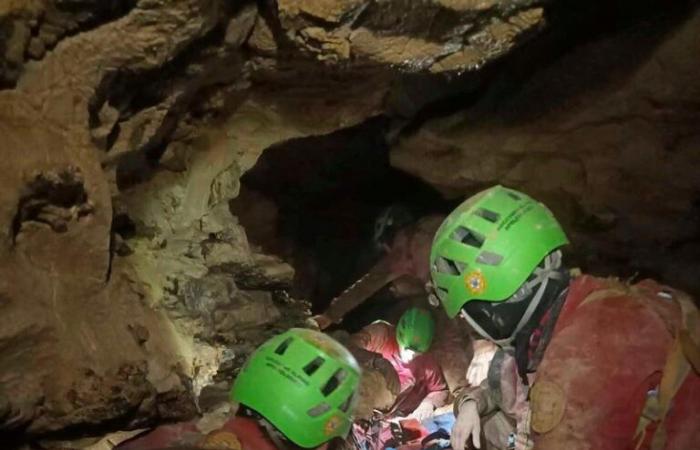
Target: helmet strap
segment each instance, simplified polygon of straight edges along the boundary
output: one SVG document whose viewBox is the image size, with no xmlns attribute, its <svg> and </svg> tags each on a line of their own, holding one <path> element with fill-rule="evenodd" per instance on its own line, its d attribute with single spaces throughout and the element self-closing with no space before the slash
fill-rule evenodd
<svg viewBox="0 0 700 450">
<path fill-rule="evenodd" d="M 275 447 L 281 450 L 292 450 L 293 447 L 290 446 L 289 443 L 279 430 L 278 430 L 270 423 L 266 419 L 262 418 L 257 422 L 265 429 L 267 435 L 273 443 Z"/>
<path fill-rule="evenodd" d="M 561 252 L 558 250 L 549 254 L 544 258 L 542 266 L 538 266 L 533 272 L 533 277 L 527 281 L 517 290 L 515 294 L 505 301 L 505 303 L 514 303 L 526 300 L 527 298 L 531 297 L 530 302 L 523 315 L 511 334 L 508 338 L 498 340 L 493 338 L 474 320 L 462 309 L 460 312 L 461 316 L 470 324 L 477 333 L 500 346 L 505 348 L 512 347 L 512 343 L 518 333 L 529 321 L 537 309 L 542 300 L 550 279 L 562 279 L 563 275 L 559 270 L 561 267 Z M 532 293 L 535 288 L 537 289 L 532 297 Z"/>
</svg>

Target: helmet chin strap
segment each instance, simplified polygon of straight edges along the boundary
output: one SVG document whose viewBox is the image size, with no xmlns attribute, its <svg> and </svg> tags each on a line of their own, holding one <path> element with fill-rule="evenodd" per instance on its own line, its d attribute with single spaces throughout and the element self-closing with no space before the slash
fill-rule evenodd
<svg viewBox="0 0 700 450">
<path fill-rule="evenodd" d="M 518 289 L 514 295 L 507 299 L 504 303 L 515 303 L 526 300 L 531 294 L 536 287 L 537 289 L 522 317 L 509 337 L 504 339 L 495 339 L 488 334 L 477 322 L 461 308 L 460 314 L 472 327 L 477 333 L 501 347 L 511 347 L 511 344 L 517 334 L 528 322 L 541 302 L 543 296 L 550 279 L 561 279 L 562 275 L 559 271 L 561 264 L 561 251 L 555 251 L 546 256 L 543 261 L 543 267 L 538 266 L 533 272 L 534 276 L 531 280 L 527 281 Z"/>
<path fill-rule="evenodd" d="M 283 450 L 290 448 L 288 444 L 282 436 L 282 434 L 270 423 L 266 419 L 262 418 L 257 422 L 266 430 L 268 436 L 273 443 L 278 449 Z"/>
</svg>

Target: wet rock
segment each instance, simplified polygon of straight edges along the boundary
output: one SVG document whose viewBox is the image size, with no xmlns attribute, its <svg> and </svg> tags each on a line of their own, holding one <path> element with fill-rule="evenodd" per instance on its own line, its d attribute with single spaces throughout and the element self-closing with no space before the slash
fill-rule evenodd
<svg viewBox="0 0 700 450">
<path fill-rule="evenodd" d="M 273 56 L 277 53 L 278 46 L 273 33 L 272 29 L 265 18 L 261 16 L 258 16 L 251 34 L 246 44 L 256 53 L 265 56 Z"/>
<path fill-rule="evenodd" d="M 67 36 L 75 33 L 80 29 L 86 31 L 111 20 L 115 20 L 125 14 L 133 8 L 136 2 L 131 0 L 110 0 L 106 1 L 88 0 L 77 2 L 58 0 L 30 0 L 26 1 L 7 1 L 0 5 L 0 33 L 4 45 L 0 45 L 0 85 L 13 86 L 21 75 L 28 58 L 41 59 L 45 54 L 46 50 L 51 49 L 61 40 Z"/>
<path fill-rule="evenodd" d="M 84 426 L 94 430 L 107 424 L 131 427 L 158 420 L 185 418 L 195 413 L 193 391 L 187 381 L 196 378 L 195 362 L 191 335 L 178 337 L 169 318 L 149 306 L 151 299 L 132 266 L 126 259 L 111 255 L 112 190 L 102 169 L 89 127 L 91 99 L 103 84 L 106 74 L 123 69 L 139 71 L 160 67 L 188 42 L 200 38 L 215 25 L 216 6 L 183 1 L 151 4 L 148 9 L 137 8 L 122 21 L 113 22 L 90 33 L 74 36 L 24 72 L 18 88 L 0 93 L 2 154 L 18 156 L 1 160 L 0 219 L 0 295 L 3 311 L 0 327 L 0 381 L 11 397 L 2 427 L 22 428 L 29 434 L 41 434 Z M 60 35 L 73 27 L 47 19 L 39 36 Z M 100 114 L 100 122 L 112 126 L 115 115 L 109 108 L 110 114 Z M 122 46 L 125 35 L 134 46 Z"/>
<path fill-rule="evenodd" d="M 237 48 L 245 42 L 256 23 L 258 16 L 258 11 L 256 6 L 253 2 L 243 6 L 240 12 L 232 17 L 226 26 L 224 42 L 227 46 Z"/>
<path fill-rule="evenodd" d="M 70 222 L 85 218 L 93 212 L 93 206 L 88 198 L 84 185 L 84 180 L 79 168 L 68 166 L 64 170 L 41 172 L 33 175 L 25 188 L 22 196 L 19 201 L 18 210 L 13 225 L 14 241 L 31 238 L 24 235 L 31 233 L 29 230 L 38 226 L 47 225 L 55 232 L 66 232 Z"/>
<path fill-rule="evenodd" d="M 322 61 L 332 64 L 345 63 L 351 59 L 376 64 L 397 66 L 406 71 L 459 72 L 477 69 L 507 52 L 544 24 L 544 12 L 539 3 L 528 0 L 512 2 L 498 1 L 456 2 L 438 1 L 416 2 L 400 0 L 381 2 L 332 0 L 309 2 L 301 0 L 286 0 L 277 2 L 280 23 L 288 38 L 303 51 Z"/>
<path fill-rule="evenodd" d="M 25 14 L 24 10 L 20 9 L 13 11 L 4 11 L 0 10 L 0 13 L 5 13 L 6 15 L 0 14 L 0 34 L 3 38 L 2 58 L 0 60 L 0 80 L 3 85 L 13 83 L 18 77 L 24 62 L 24 53 L 31 36 L 31 30 L 27 24 L 18 17 L 13 17 L 15 14 L 20 15 Z"/>
</svg>

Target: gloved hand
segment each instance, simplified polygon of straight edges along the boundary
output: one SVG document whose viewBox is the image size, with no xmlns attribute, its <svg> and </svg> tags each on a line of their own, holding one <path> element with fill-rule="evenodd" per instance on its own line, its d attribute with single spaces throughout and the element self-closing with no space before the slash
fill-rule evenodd
<svg viewBox="0 0 700 450">
<path fill-rule="evenodd" d="M 434 406 L 432 402 L 428 400 L 425 400 L 419 404 L 417 408 L 407 417 L 413 418 L 421 422 L 433 416 Z"/>
<path fill-rule="evenodd" d="M 398 375 L 393 367 L 389 361 L 382 357 L 375 357 L 372 361 L 370 366 L 374 369 L 381 373 L 385 380 L 388 388 L 394 395 L 398 395 L 400 392 L 400 383 Z"/>
<path fill-rule="evenodd" d="M 470 436 L 471 436 L 475 448 L 480 449 L 480 440 L 481 424 L 476 402 L 472 400 L 468 400 L 460 406 L 459 413 L 451 432 L 451 445 L 454 450 L 463 450 L 465 447 Z"/>
</svg>

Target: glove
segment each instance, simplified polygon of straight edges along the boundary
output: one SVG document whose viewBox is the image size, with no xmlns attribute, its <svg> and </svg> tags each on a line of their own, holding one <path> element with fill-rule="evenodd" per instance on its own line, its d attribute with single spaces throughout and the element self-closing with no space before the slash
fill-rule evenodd
<svg viewBox="0 0 700 450">
<path fill-rule="evenodd" d="M 434 409 L 434 405 L 429 401 L 424 400 L 424 401 L 420 403 L 416 409 L 408 417 L 413 418 L 421 422 L 433 416 Z"/>
<path fill-rule="evenodd" d="M 472 400 L 468 400 L 460 406 L 459 413 L 451 433 L 451 445 L 454 450 L 464 450 L 470 435 L 476 449 L 480 449 L 480 440 L 481 424 L 476 402 Z"/>
<path fill-rule="evenodd" d="M 374 357 L 371 363 L 371 367 L 381 373 L 387 384 L 388 389 L 393 393 L 391 394 L 398 395 L 400 392 L 400 382 L 397 374 L 395 370 L 389 361 L 382 357 Z"/>
</svg>

